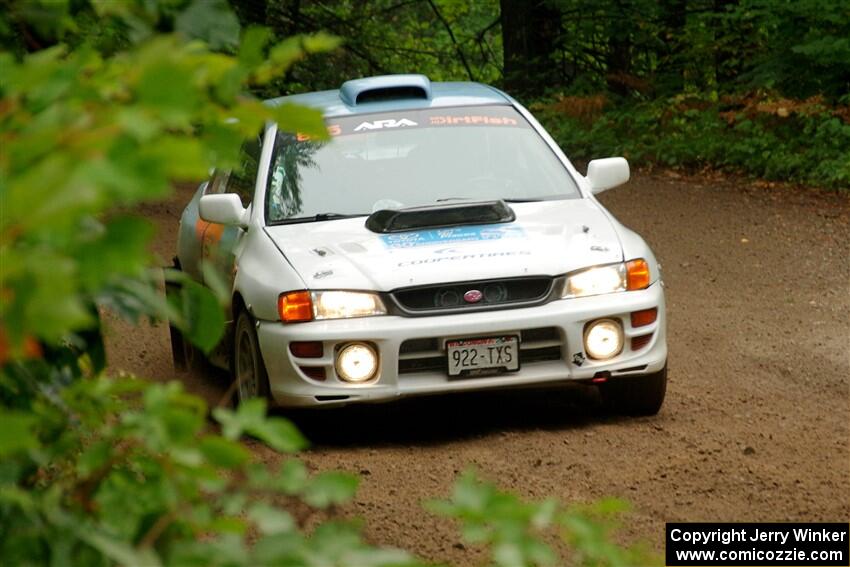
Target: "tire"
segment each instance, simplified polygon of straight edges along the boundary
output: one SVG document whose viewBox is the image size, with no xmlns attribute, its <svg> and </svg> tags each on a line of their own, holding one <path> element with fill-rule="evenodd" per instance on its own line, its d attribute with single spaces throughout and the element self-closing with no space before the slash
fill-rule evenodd
<svg viewBox="0 0 850 567">
<path fill-rule="evenodd" d="M 202 371 L 207 369 L 206 358 L 204 354 L 187 339 L 183 335 L 179 329 L 169 323 L 169 330 L 173 365 L 176 370 L 182 372 Z M 180 284 L 173 281 L 165 281 L 165 287 L 166 299 L 169 301 L 179 301 L 182 289 Z M 175 257 L 172 266 L 168 268 L 181 272 L 179 260 Z"/>
<path fill-rule="evenodd" d="M 661 408 L 665 399 L 667 379 L 667 363 L 659 372 L 639 376 L 618 378 L 600 385 L 600 392 L 604 404 L 615 412 L 635 416 L 648 416 L 657 414 Z"/>
<path fill-rule="evenodd" d="M 207 360 L 203 352 L 189 342 L 183 335 L 180 330 L 170 324 L 169 327 L 173 364 L 175 369 L 180 372 L 191 372 L 204 371 L 208 369 Z"/>
<path fill-rule="evenodd" d="M 233 336 L 232 353 L 231 375 L 235 385 L 234 400 L 237 404 L 252 398 L 269 398 L 269 386 L 267 373 L 259 347 L 254 320 L 244 309 L 238 316 Z"/>
<path fill-rule="evenodd" d="M 180 330 L 169 323 L 169 330 L 173 364 L 175 369 L 179 371 L 187 371 L 187 358 L 186 354 L 187 342 L 184 338 Z M 166 297 L 168 301 L 180 294 L 180 286 L 173 282 L 166 281 L 165 286 Z M 179 269 L 175 261 L 174 269 Z"/>
</svg>

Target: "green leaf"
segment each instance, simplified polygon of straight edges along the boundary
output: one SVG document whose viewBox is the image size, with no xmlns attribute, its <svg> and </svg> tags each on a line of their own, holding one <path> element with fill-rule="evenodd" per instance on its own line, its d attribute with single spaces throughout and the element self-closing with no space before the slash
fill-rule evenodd
<svg viewBox="0 0 850 567">
<path fill-rule="evenodd" d="M 341 38 L 322 32 L 303 36 L 302 41 L 302 45 L 305 51 L 309 53 L 316 53 L 333 50 L 341 44 Z"/>
<path fill-rule="evenodd" d="M 208 527 L 213 531 L 221 534 L 236 535 L 240 535 L 245 533 L 248 527 L 242 518 L 230 516 L 217 516 L 212 521 Z"/>
<path fill-rule="evenodd" d="M 249 510 L 248 515 L 249 519 L 254 523 L 261 533 L 269 535 L 285 533 L 293 531 L 296 526 L 295 522 L 291 515 L 285 511 L 263 503 L 253 505 Z"/>
<path fill-rule="evenodd" d="M 137 217 L 124 216 L 114 218 L 102 227 L 102 231 L 94 238 L 85 240 L 75 254 L 78 262 L 81 284 L 88 289 L 97 289 L 116 275 L 138 275 L 149 258 L 147 247 L 154 227 L 147 221 Z"/>
<path fill-rule="evenodd" d="M 294 453 L 304 449 L 309 445 L 306 439 L 293 423 L 286 419 L 278 417 L 273 417 L 266 419 L 259 423 L 255 424 L 248 428 L 247 432 L 263 441 L 273 448 L 279 451 L 289 453 Z"/>
<path fill-rule="evenodd" d="M 0 456 L 4 456 L 9 455 L 29 449 L 36 448 L 39 444 L 37 437 L 33 432 L 33 428 L 38 421 L 35 415 L 10 410 L 3 408 L 0 412 Z"/>
<path fill-rule="evenodd" d="M 243 402 L 234 410 L 220 407 L 213 409 L 213 416 L 222 426 L 222 432 L 225 437 L 232 440 L 237 440 L 251 427 L 261 422 L 265 419 L 266 406 L 266 401 L 260 398 L 254 398 Z"/>
<path fill-rule="evenodd" d="M 171 181 L 185 181 L 190 182 L 202 179 L 208 174 L 209 164 L 202 143 L 198 140 L 180 136 L 160 136 L 155 145 L 149 145 L 140 150 L 137 154 L 138 158 L 166 164 L 162 171 Z M 176 155 L 182 156 L 180 160 L 173 160 L 168 157 Z"/>
<path fill-rule="evenodd" d="M 214 465 L 226 468 L 236 468 L 246 463 L 250 458 L 250 452 L 240 444 L 225 438 L 214 436 L 206 436 L 201 439 L 199 447 L 204 456 Z"/>
<path fill-rule="evenodd" d="M 109 441 L 102 440 L 93 444 L 84 450 L 80 455 L 77 462 L 77 471 L 79 475 L 85 477 L 90 475 L 102 467 L 108 462 L 111 455 L 113 446 Z"/>
<path fill-rule="evenodd" d="M 193 281 L 186 281 L 182 287 L 181 297 L 182 301 L 182 319 L 176 322 L 186 338 L 196 346 L 207 353 L 215 347 L 223 335 L 225 320 L 225 314 L 218 300 L 211 290 Z"/>
<path fill-rule="evenodd" d="M 258 66 L 265 60 L 265 49 L 271 38 L 272 33 L 268 28 L 254 26 L 249 28 L 244 32 L 241 43 L 238 56 L 241 63 L 250 68 Z"/>
<path fill-rule="evenodd" d="M 278 417 L 266 417 L 266 401 L 260 398 L 254 398 L 241 403 L 235 412 L 222 408 L 216 408 L 213 412 L 213 416 L 222 426 L 222 434 L 229 439 L 237 440 L 242 434 L 249 434 L 263 441 L 276 450 L 284 452 L 296 452 L 307 447 L 307 441 L 296 427 L 288 420 Z"/>
<path fill-rule="evenodd" d="M 282 464 L 278 474 L 274 481 L 274 486 L 279 489 L 288 494 L 293 494 L 300 493 L 308 483 L 309 477 L 306 467 L 303 462 L 297 459 L 289 459 Z"/>
<path fill-rule="evenodd" d="M 293 133 L 297 132 L 305 134 L 320 140 L 329 138 L 321 113 L 315 109 L 306 109 L 301 106 L 287 103 L 276 106 L 272 108 L 272 115 L 280 130 Z"/>
<path fill-rule="evenodd" d="M 200 265 L 204 280 L 206 284 L 216 297 L 222 307 L 227 307 L 230 305 L 232 290 L 229 284 L 222 275 L 220 271 L 213 262 L 206 260 L 202 260 Z"/>
<path fill-rule="evenodd" d="M 547 527 L 552 524 L 553 521 L 558 510 L 558 502 L 553 499 L 547 499 L 538 506 L 531 519 L 531 523 L 535 528 L 540 529 Z"/>
<path fill-rule="evenodd" d="M 98 530 L 87 527 L 75 529 L 78 537 L 94 547 L 110 559 L 122 565 L 143 565 L 149 567 L 157 567 L 162 564 L 154 549 L 141 549 L 135 548 L 125 542 Z"/>
<path fill-rule="evenodd" d="M 340 472 L 331 471 L 322 473 L 311 479 L 303 491 L 303 499 L 310 505 L 318 508 L 322 508 L 347 502 L 353 498 L 357 491 L 358 480 L 356 476 Z"/>
<path fill-rule="evenodd" d="M 278 66 L 284 69 L 288 69 L 291 65 L 302 57 L 304 53 L 302 49 L 300 37 L 290 37 L 272 47 L 269 54 L 269 60 L 266 65 L 274 66 Z"/>
<path fill-rule="evenodd" d="M 200 105 L 197 89 L 192 82 L 192 74 L 190 70 L 166 59 L 152 57 L 152 61 L 147 67 L 143 69 L 136 89 L 139 102 L 144 108 L 158 115 L 164 123 L 175 128 L 188 128 L 191 124 L 191 118 Z M 167 160 L 163 165 L 179 165 L 179 160 Z M 155 46 L 164 51 L 167 46 Z"/>
<path fill-rule="evenodd" d="M 176 29 L 191 38 L 203 40 L 214 50 L 228 49 L 236 47 L 239 42 L 240 25 L 238 19 L 225 0 L 194 0 L 177 18 L 175 24 Z"/>
</svg>

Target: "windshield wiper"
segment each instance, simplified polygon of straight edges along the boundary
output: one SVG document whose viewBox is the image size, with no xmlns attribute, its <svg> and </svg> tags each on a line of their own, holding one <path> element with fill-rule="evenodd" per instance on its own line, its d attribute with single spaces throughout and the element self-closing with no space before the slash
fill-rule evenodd
<svg viewBox="0 0 850 567">
<path fill-rule="evenodd" d="M 292 224 L 301 223 L 325 221 L 367 216 L 364 214 L 345 214 L 329 212 L 325 213 L 319 213 L 314 215 L 302 217 L 296 217 L 284 219 L 270 223 L 272 225 Z"/>
<path fill-rule="evenodd" d="M 541 202 L 546 199 L 540 198 L 502 198 L 499 200 L 509 203 Z M 438 199 L 434 202 L 443 202 L 455 200 L 474 200 L 470 197 L 449 197 L 445 198 Z"/>
<path fill-rule="evenodd" d="M 540 198 L 501 198 L 501 200 L 507 203 L 515 203 L 536 202 L 540 202 L 546 199 Z M 438 199 L 434 202 L 443 202 L 455 200 L 471 200 L 474 198 L 468 197 L 450 197 Z"/>
</svg>

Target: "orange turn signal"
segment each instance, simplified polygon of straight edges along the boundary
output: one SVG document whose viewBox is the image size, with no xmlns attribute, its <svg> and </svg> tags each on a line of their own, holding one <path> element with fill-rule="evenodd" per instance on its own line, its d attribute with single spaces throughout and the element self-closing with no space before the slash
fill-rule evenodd
<svg viewBox="0 0 850 567">
<path fill-rule="evenodd" d="M 648 309 L 634 312 L 631 313 L 631 326 L 634 328 L 648 325 L 654 323 L 657 317 L 657 308 Z"/>
<path fill-rule="evenodd" d="M 313 306 L 310 292 L 306 291 L 296 291 L 279 295 L 278 305 L 279 313 L 281 320 L 285 323 L 289 323 L 309 321 L 313 319 Z"/>
<path fill-rule="evenodd" d="M 627 290 L 638 290 L 647 288 L 650 284 L 650 273 L 648 263 L 643 259 L 637 259 L 627 262 Z"/>
</svg>

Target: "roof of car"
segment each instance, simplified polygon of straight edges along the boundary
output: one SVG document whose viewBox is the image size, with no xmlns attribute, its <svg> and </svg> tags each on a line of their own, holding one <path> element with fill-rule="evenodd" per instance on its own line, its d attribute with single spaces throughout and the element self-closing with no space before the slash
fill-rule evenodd
<svg viewBox="0 0 850 567">
<path fill-rule="evenodd" d="M 340 89 L 322 91 L 279 97 L 265 101 L 266 104 L 275 105 L 291 103 L 317 108 L 326 116 L 340 116 L 373 113 L 394 110 L 496 104 L 500 105 L 513 104 L 512 98 L 495 88 L 475 82 L 432 82 L 422 75 L 388 75 L 347 81 Z M 374 98 L 365 98 L 364 93 L 380 93 Z M 417 96 L 409 96 L 412 91 Z M 399 96 L 392 95 L 399 92 Z"/>
</svg>

